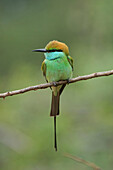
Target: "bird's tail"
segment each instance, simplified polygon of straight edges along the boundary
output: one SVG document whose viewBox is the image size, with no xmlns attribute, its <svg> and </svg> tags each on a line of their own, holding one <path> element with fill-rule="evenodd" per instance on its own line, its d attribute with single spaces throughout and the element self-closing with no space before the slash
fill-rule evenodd
<svg viewBox="0 0 113 170">
<path fill-rule="evenodd" d="M 56 130 L 56 116 L 54 116 L 54 147 L 57 152 L 57 143 Z"/>
<path fill-rule="evenodd" d="M 61 93 L 57 92 L 57 96 L 54 95 L 54 92 L 52 92 L 52 96 L 51 109 L 50 116 L 54 116 L 54 147 L 57 152 L 57 143 L 56 130 L 56 116 L 59 115 L 59 106 L 60 98 L 60 94 Z"/>
<path fill-rule="evenodd" d="M 52 92 L 52 96 L 51 109 L 50 116 L 55 116 L 59 115 L 59 108 L 60 96 L 59 92 L 57 92 L 57 96 L 54 95 L 54 92 Z"/>
</svg>

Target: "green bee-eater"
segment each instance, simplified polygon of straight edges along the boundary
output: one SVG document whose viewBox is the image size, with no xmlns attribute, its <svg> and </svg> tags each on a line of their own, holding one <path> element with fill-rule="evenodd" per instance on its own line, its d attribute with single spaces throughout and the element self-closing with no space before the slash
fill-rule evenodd
<svg viewBox="0 0 113 170">
<path fill-rule="evenodd" d="M 32 51 L 37 52 L 43 52 L 45 56 L 45 60 L 43 61 L 41 69 L 42 69 L 44 75 L 47 82 L 54 82 L 54 83 L 61 80 L 67 80 L 67 81 L 72 77 L 73 67 L 73 61 L 72 57 L 69 56 L 69 50 L 67 45 L 61 42 L 54 40 L 52 41 L 51 41 L 46 45 L 45 49 L 37 49 Z M 55 141 L 54 146 L 56 151 L 57 151 L 57 147 L 56 132 L 56 116 L 59 115 L 59 104 L 60 96 L 65 86 L 66 85 L 58 85 L 60 86 L 55 86 L 51 87 L 52 93 L 52 98 L 51 107 L 50 116 L 54 116 L 54 133 Z"/>
</svg>

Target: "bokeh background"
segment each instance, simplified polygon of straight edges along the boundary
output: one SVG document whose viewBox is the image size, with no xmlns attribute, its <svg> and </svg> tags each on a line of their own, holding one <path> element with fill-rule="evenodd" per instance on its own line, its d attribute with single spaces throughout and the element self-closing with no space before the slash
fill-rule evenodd
<svg viewBox="0 0 113 170">
<path fill-rule="evenodd" d="M 96 164 L 105 170 L 113 170 L 113 76 L 98 78 L 71 84 L 66 86 L 61 98 L 61 113 L 57 120 L 58 148 L 58 153 L 55 152 L 53 146 L 53 119 L 49 117 L 51 98 L 51 93 L 50 89 L 34 91 L 19 95 L 8 97 L 4 100 L 0 98 L 0 170 L 57 170 L 61 169 L 64 170 L 88 170 L 92 169 L 63 156 L 63 153 L 69 153 L 87 160 Z M 50 0 L 20 0 L 0 1 L 0 92 L 15 90 L 45 82 L 44 78 L 40 69 L 44 58 L 43 54 L 32 53 L 32 49 L 45 47 L 50 40 L 58 40 L 64 42 L 69 46 L 70 54 L 74 59 L 74 72 L 73 77 L 88 74 L 99 71 L 106 71 L 113 68 L 113 0 L 99 0 L 60 0 L 56 1 Z"/>
</svg>

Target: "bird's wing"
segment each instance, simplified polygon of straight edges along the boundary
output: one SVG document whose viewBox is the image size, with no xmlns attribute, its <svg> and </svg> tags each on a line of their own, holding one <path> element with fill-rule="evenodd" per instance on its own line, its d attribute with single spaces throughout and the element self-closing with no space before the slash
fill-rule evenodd
<svg viewBox="0 0 113 170">
<path fill-rule="evenodd" d="M 71 56 L 67 56 L 68 61 L 72 68 L 72 72 L 73 70 L 73 58 Z M 67 84 L 63 84 L 60 90 L 60 96 L 62 92 L 63 91 L 66 85 Z"/>
<path fill-rule="evenodd" d="M 44 75 L 47 82 L 48 82 L 46 78 L 46 66 L 45 59 L 42 63 L 41 70 L 43 71 L 43 75 Z"/>
<path fill-rule="evenodd" d="M 70 64 L 72 68 L 73 71 L 73 58 L 71 56 L 67 56 L 68 61 Z"/>
</svg>

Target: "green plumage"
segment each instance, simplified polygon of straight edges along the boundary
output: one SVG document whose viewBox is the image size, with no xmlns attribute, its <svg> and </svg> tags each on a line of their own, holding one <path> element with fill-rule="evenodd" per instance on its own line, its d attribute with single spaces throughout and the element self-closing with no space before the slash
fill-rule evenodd
<svg viewBox="0 0 113 170">
<path fill-rule="evenodd" d="M 48 82 L 54 82 L 62 80 L 67 80 L 71 78 L 72 76 L 72 72 L 73 68 L 71 62 L 72 64 L 72 59 L 69 58 L 71 57 L 66 56 L 64 52 L 54 52 L 50 53 L 45 53 L 45 56 L 46 58 L 42 64 L 42 70 L 45 77 Z M 52 87 L 52 91 L 53 91 L 55 96 L 56 96 L 58 91 L 60 90 L 61 86 L 56 86 L 58 87 Z M 54 113 L 53 114 L 54 116 Z"/>
</svg>

